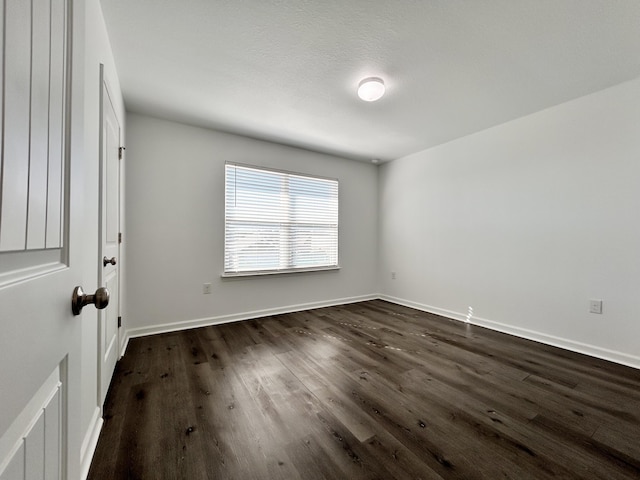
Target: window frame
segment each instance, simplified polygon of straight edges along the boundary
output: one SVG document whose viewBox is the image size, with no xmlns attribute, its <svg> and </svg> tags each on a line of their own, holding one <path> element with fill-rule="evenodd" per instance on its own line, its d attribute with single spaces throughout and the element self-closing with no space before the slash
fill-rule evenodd
<svg viewBox="0 0 640 480">
<path fill-rule="evenodd" d="M 274 275 L 311 272 L 335 271 L 340 269 L 340 224 L 339 220 L 340 214 L 340 183 L 338 179 L 334 178 L 311 174 L 274 168 L 228 161 L 224 165 L 224 198 L 223 202 L 224 208 L 223 218 L 224 224 L 223 253 L 223 270 L 220 277 L 225 278 Z M 299 267 L 253 270 L 227 271 L 226 268 L 227 246 L 227 193 L 228 188 L 227 181 L 227 167 L 238 167 L 278 174 L 335 182 L 336 186 L 337 213 L 336 234 L 336 263 L 331 265 Z"/>
</svg>

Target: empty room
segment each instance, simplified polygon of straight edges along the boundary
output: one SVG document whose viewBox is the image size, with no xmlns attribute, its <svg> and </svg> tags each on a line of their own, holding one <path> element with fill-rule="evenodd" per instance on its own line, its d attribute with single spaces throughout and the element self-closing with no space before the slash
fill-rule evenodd
<svg viewBox="0 0 640 480">
<path fill-rule="evenodd" d="M 640 296 L 640 3 L 634 0 L 325 1 L 225 0 L 2 0 L 1 25 L 0 294 L 0 480 L 102 479 L 635 479 L 640 478 L 640 321 L 634 301 Z"/>
</svg>

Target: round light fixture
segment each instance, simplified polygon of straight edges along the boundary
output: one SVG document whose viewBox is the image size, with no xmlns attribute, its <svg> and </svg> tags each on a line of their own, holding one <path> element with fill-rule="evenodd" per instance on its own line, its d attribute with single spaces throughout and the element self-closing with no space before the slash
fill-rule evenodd
<svg viewBox="0 0 640 480">
<path fill-rule="evenodd" d="M 385 91 L 385 87 L 384 82 L 381 78 L 375 77 L 370 77 L 362 80 L 359 84 L 358 90 L 358 94 L 359 98 L 370 103 L 379 99 L 384 95 Z"/>
</svg>

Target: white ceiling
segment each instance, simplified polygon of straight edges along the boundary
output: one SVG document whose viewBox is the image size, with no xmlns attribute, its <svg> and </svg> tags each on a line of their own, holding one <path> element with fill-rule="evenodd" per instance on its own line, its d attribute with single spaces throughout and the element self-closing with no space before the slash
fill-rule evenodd
<svg viewBox="0 0 640 480">
<path fill-rule="evenodd" d="M 128 110 L 363 160 L 398 158 L 640 76 L 640 0 L 101 0 L 126 104 Z M 369 76 L 383 76 L 388 92 L 379 102 L 365 103 L 355 95 L 360 79 Z"/>
</svg>

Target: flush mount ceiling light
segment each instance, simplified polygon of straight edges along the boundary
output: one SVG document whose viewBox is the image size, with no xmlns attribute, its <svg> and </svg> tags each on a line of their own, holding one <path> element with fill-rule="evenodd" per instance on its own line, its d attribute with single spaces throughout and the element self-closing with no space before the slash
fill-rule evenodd
<svg viewBox="0 0 640 480">
<path fill-rule="evenodd" d="M 370 103 L 379 99 L 384 95 L 385 91 L 385 87 L 384 82 L 381 78 L 375 77 L 370 77 L 362 80 L 359 84 L 358 90 L 358 94 L 359 98 Z"/>
</svg>

